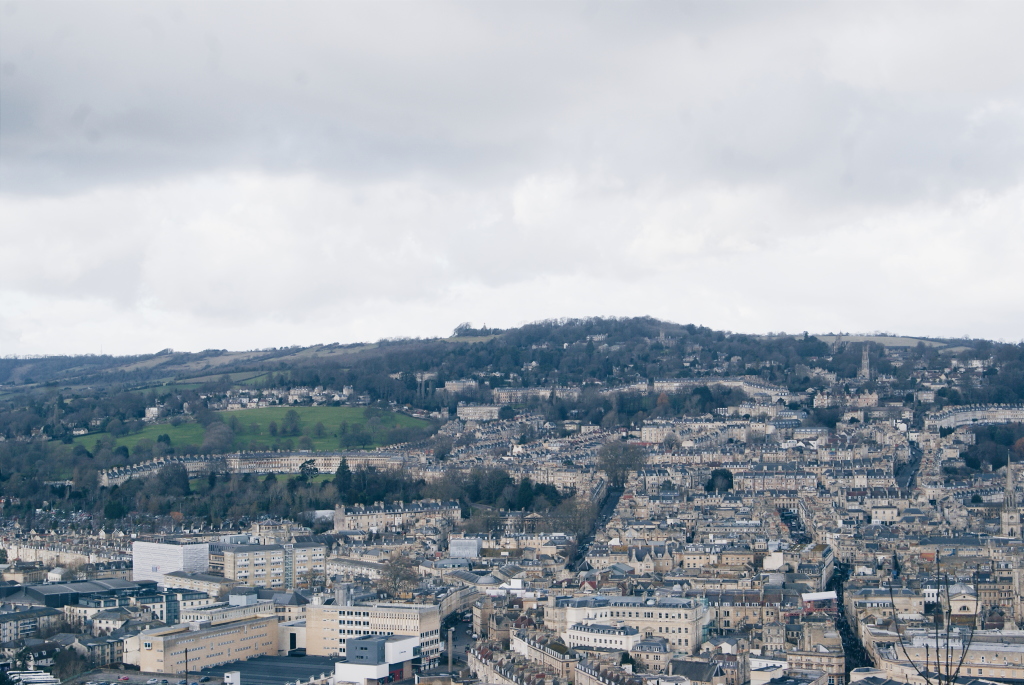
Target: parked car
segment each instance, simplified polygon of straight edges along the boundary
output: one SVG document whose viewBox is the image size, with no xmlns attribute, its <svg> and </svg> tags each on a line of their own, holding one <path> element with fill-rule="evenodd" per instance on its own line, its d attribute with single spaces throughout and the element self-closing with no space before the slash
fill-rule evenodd
<svg viewBox="0 0 1024 685">
<path fill-rule="evenodd" d="M 210 681 L 212 679 L 208 676 L 204 676 L 198 681 L 201 683 L 205 683 Z"/>
<path fill-rule="evenodd" d="M 125 675 L 126 676 L 122 676 L 118 677 L 118 681 L 130 681 L 130 677 Z"/>
<path fill-rule="evenodd" d="M 158 685 L 159 681 L 159 680 L 155 678 L 151 678 L 146 681 L 146 685 Z"/>
<path fill-rule="evenodd" d="M 177 681 L 176 685 L 187 685 L 187 681 L 183 679 Z"/>
</svg>

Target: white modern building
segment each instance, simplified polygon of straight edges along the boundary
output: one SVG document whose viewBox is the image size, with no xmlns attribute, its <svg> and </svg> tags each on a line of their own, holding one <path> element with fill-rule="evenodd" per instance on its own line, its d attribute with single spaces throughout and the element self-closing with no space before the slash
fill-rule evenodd
<svg viewBox="0 0 1024 685">
<path fill-rule="evenodd" d="M 205 573 L 209 571 L 209 544 L 180 540 L 167 540 L 162 542 L 134 541 L 132 551 L 133 581 L 152 580 L 160 584 L 165 584 L 165 574 L 174 572 Z"/>
<path fill-rule="evenodd" d="M 347 660 L 335 664 L 335 684 L 352 683 L 356 685 L 374 685 L 381 683 L 412 678 L 412 661 L 419 656 L 419 639 L 414 636 L 399 636 L 365 635 L 347 640 L 346 652 Z"/>
<path fill-rule="evenodd" d="M 450 538 L 449 543 L 449 555 L 452 558 L 467 559 L 475 559 L 480 557 L 483 541 L 479 538 Z"/>
</svg>

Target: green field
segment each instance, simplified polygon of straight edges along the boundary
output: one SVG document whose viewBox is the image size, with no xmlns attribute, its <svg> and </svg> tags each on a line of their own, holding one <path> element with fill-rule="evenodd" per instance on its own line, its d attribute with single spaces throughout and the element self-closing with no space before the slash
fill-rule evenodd
<svg viewBox="0 0 1024 685">
<path fill-rule="evenodd" d="M 319 451 L 335 451 L 341 449 L 339 431 L 343 422 L 351 428 L 359 425 L 373 436 L 373 441 L 365 447 L 370 448 L 385 444 L 388 432 L 395 428 L 428 428 L 429 422 L 386 410 L 375 418 L 366 419 L 363 407 L 294 407 L 282 406 L 217 413 L 235 434 L 233 450 L 260 449 L 300 449 L 300 438 L 307 437 L 312 441 L 312 449 Z M 116 438 L 116 446 L 126 446 L 131 452 L 140 440 L 147 439 L 155 442 L 159 435 L 166 434 L 170 437 L 172 446 L 193 445 L 198 446 L 203 443 L 204 428 L 197 423 L 189 422 L 175 426 L 165 423 L 149 425 L 140 432 Z M 288 412 L 293 410 L 300 416 L 299 434 L 285 435 L 281 432 Z M 75 438 L 74 442 L 92 450 L 98 439 L 111 439 L 109 433 L 95 433 Z M 277 437 L 271 434 L 271 422 L 279 428 Z M 317 423 L 322 424 L 322 433 L 318 435 Z"/>
<path fill-rule="evenodd" d="M 244 442 L 247 447 L 253 443 L 270 443 L 274 440 L 269 431 L 271 421 L 276 423 L 280 429 L 283 424 L 287 413 L 293 409 L 299 414 L 303 433 L 312 439 L 314 450 L 331 451 L 340 449 L 339 438 L 339 427 L 344 422 L 352 426 L 361 425 L 374 434 L 376 438 L 371 446 L 378 446 L 384 443 L 384 434 L 389 429 L 397 427 L 426 428 L 430 423 L 406 415 L 385 411 L 375 423 L 366 419 L 362 407 L 291 407 L 281 406 L 219 413 L 227 424 L 234 425 L 237 419 L 236 446 Z M 324 427 L 323 437 L 317 437 L 313 432 L 318 422 Z M 287 438 L 278 435 L 278 442 L 283 443 Z M 292 441 L 298 445 L 298 436 L 291 436 Z"/>
<path fill-rule="evenodd" d="M 140 432 L 116 438 L 116 446 L 125 446 L 132 450 L 140 440 L 147 439 L 155 441 L 159 435 L 166 434 L 170 437 L 173 445 L 183 445 L 187 444 L 198 445 L 202 444 L 204 429 L 198 423 L 183 423 L 176 427 L 169 424 L 155 424 L 149 425 Z M 109 433 L 104 432 L 100 433 L 92 433 L 74 438 L 73 444 L 81 444 L 91 451 L 98 439 L 107 440 L 111 438 Z"/>
</svg>

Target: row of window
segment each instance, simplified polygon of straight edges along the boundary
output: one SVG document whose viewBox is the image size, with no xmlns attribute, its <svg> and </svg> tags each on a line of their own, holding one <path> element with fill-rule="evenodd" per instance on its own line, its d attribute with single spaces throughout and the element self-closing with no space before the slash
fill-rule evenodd
<svg viewBox="0 0 1024 685">
<path fill-rule="evenodd" d="M 592 615 L 588 615 L 588 619 L 614 617 L 643 618 L 655 618 L 653 611 L 638 612 L 628 611 L 610 611 L 602 614 Z M 657 612 L 657 619 L 689 619 L 689 613 L 679 614 L 671 614 L 663 612 Z"/>
</svg>

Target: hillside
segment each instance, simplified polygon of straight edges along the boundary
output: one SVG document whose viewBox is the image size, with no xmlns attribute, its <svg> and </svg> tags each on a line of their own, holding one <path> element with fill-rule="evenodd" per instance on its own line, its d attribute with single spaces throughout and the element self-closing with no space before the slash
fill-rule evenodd
<svg viewBox="0 0 1024 685">
<path fill-rule="evenodd" d="M 234 352 L 212 350 L 192 354 L 172 351 L 129 357 L 54 357 L 0 360 L 0 474 L 57 480 L 162 454 L 218 453 L 241 450 L 369 448 L 399 442 L 423 442 L 462 402 L 488 403 L 499 389 L 573 386 L 576 394 L 550 401 L 544 392 L 530 406 L 555 422 L 571 419 L 608 426 L 637 426 L 650 417 L 699 415 L 743 401 L 743 392 L 723 390 L 713 379 L 742 376 L 749 381 L 779 386 L 795 394 L 797 404 L 809 402 L 807 391 L 855 383 L 866 346 L 874 376 L 867 388 L 876 388 L 889 401 L 914 401 L 923 381 L 932 389 L 925 410 L 955 403 L 1024 402 L 1024 347 L 981 340 L 933 340 L 887 336 L 745 335 L 646 318 L 594 319 L 541 321 L 510 330 L 460 328 L 448 339 L 381 340 L 374 343 Z M 697 389 L 664 397 L 635 392 L 658 379 L 692 379 Z M 957 383 L 942 380 L 948 366 L 980 369 Z M 816 409 L 809 420 L 834 426 L 836 417 Z M 442 392 L 447 382 L 462 380 L 454 392 Z M 297 412 L 297 423 L 284 427 L 290 410 Z M 155 413 L 157 423 L 145 422 L 147 408 Z M 21 491 L 8 480 L 4 491 Z"/>
</svg>

